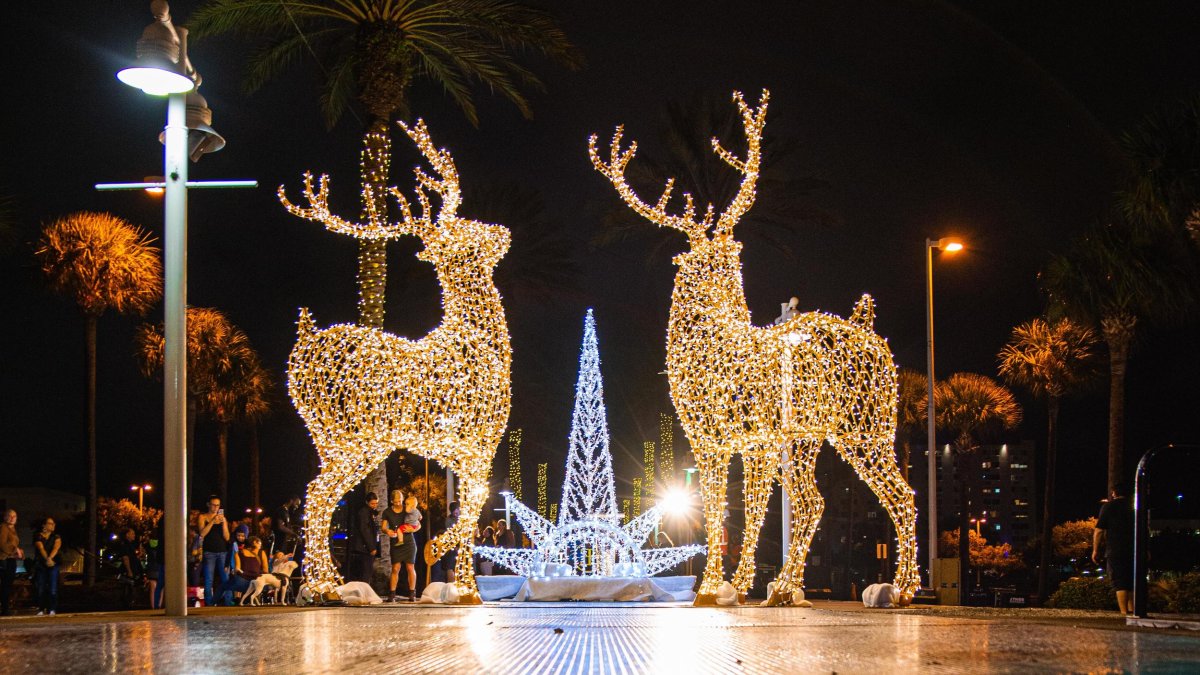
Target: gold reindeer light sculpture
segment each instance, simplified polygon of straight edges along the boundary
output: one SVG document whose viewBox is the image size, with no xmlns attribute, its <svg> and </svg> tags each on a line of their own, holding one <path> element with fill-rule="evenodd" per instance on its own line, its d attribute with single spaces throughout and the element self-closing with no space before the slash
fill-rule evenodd
<svg viewBox="0 0 1200 675">
<path fill-rule="evenodd" d="M 815 459 L 822 444 L 828 441 L 872 489 L 892 519 L 898 536 L 898 560 L 895 583 L 906 603 L 918 587 L 913 491 L 900 475 L 893 453 L 896 420 L 897 374 L 887 342 L 873 332 L 873 302 L 864 295 L 849 319 L 818 312 L 805 313 L 775 327 L 754 327 L 745 299 L 740 262 L 741 244 L 732 237 L 734 226 L 753 204 L 761 157 L 761 143 L 769 94 L 764 90 L 757 109 L 747 105 L 739 92 L 734 93 L 748 143 L 746 158 L 738 158 L 712 139 L 715 154 L 743 175 L 737 194 L 719 217 L 710 203 L 700 216 L 690 194 L 685 194 L 682 214 L 667 213 L 675 179 L 669 180 L 658 202 L 652 205 L 641 200 L 625 180 L 625 169 L 636 153 L 636 142 L 622 150 L 623 127 L 617 126 L 606 162 L 597 152 L 595 134 L 589 139 L 589 154 L 594 167 L 608 178 L 626 204 L 636 213 L 659 226 L 677 229 L 687 236 L 690 249 L 673 258 L 677 268 L 669 318 L 667 368 L 672 398 L 698 464 L 707 533 L 708 555 L 696 605 L 715 604 L 715 595 L 723 580 L 720 541 L 730 460 L 739 453 L 745 466 L 746 525 L 743 552 L 731 582 L 743 598 L 753 578 L 755 548 L 774 481 L 778 476 L 791 501 L 793 529 L 785 560 L 767 604 L 790 604 L 795 590 L 802 589 L 805 559 L 825 504 L 814 482 Z"/>
<path fill-rule="evenodd" d="M 402 448 L 451 468 L 458 475 L 461 517 L 457 525 L 433 541 L 436 556 L 458 546 L 456 580 L 461 604 L 480 604 L 473 572 L 473 530 L 487 497 L 487 475 L 511 409 L 511 347 L 504 309 L 493 279 L 493 270 L 510 246 L 508 229 L 456 216 L 461 200 L 459 177 L 450 153 L 434 148 L 423 120 L 411 127 L 401 124 L 430 164 L 438 178 L 416 169 L 418 210 L 394 187 L 388 191 L 399 203 L 401 222 L 389 223 L 373 195 L 365 195 L 366 223 L 351 223 L 329 212 L 327 176 L 320 177 L 315 188 L 311 174 L 305 174 L 306 208 L 291 204 L 280 186 L 279 197 L 289 213 L 325 224 L 328 229 L 361 238 L 392 238 L 407 234 L 418 236 L 426 246 L 417 257 L 434 265 L 442 290 L 443 319 L 440 325 L 420 340 L 411 340 L 368 327 L 344 324 L 318 330 L 306 310 L 301 310 L 298 339 L 288 363 L 288 390 L 313 439 L 320 459 L 321 472 L 307 488 L 305 531 L 307 554 L 304 576 L 314 591 L 327 593 L 342 582 L 328 550 L 331 515 L 339 499 L 395 449 Z M 440 207 L 435 220 L 428 192 L 439 195 Z"/>
</svg>

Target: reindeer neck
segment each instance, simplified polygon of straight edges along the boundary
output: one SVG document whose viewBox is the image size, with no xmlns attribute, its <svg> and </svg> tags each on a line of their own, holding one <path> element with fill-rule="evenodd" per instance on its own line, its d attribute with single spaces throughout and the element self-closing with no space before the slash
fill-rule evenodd
<svg viewBox="0 0 1200 675">
<path fill-rule="evenodd" d="M 460 270 L 453 271 L 439 266 L 436 271 L 442 289 L 444 325 L 456 319 L 489 331 L 496 329 L 504 330 L 505 318 L 501 297 L 492 280 L 491 271 L 477 275 L 466 275 Z"/>
<path fill-rule="evenodd" d="M 745 298 L 740 262 L 736 257 L 726 258 L 688 261 L 677 271 L 672 299 L 672 319 L 678 318 L 681 325 L 700 332 L 721 331 L 737 325 L 748 325 L 752 322 Z"/>
</svg>

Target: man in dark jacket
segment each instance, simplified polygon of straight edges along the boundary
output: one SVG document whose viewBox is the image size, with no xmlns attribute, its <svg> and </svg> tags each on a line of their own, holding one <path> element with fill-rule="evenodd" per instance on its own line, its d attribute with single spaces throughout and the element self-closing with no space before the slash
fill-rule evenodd
<svg viewBox="0 0 1200 675">
<path fill-rule="evenodd" d="M 1121 483 L 1114 486 L 1109 499 L 1101 508 L 1094 531 L 1092 557 L 1093 562 L 1100 564 L 1100 547 L 1102 542 L 1105 546 L 1106 560 L 1106 573 L 1115 591 L 1118 607 L 1121 612 L 1127 614 L 1133 612 L 1130 597 L 1134 582 L 1133 563 L 1134 513 L 1132 503 L 1128 497 L 1129 491 L 1126 484 Z"/>
<path fill-rule="evenodd" d="M 346 576 L 348 581 L 361 581 L 370 583 L 373 576 L 373 561 L 378 552 L 378 529 L 377 510 L 379 502 L 378 497 L 372 492 L 368 492 L 365 503 L 356 510 L 352 519 L 349 536 L 349 550 Z"/>
</svg>

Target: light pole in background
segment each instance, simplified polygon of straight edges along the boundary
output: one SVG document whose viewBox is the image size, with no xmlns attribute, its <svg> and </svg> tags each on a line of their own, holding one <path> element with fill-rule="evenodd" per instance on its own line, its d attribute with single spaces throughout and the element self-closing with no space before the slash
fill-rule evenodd
<svg viewBox="0 0 1200 675">
<path fill-rule="evenodd" d="M 156 21 L 146 28 L 137 43 L 137 64 L 116 74 L 121 81 L 154 96 L 168 96 L 167 126 L 160 138 L 164 146 L 164 177 L 162 183 L 97 184 L 99 190 L 161 188 L 165 190 L 163 247 L 164 255 L 164 477 L 163 496 L 166 579 L 163 602 L 168 616 L 187 615 L 186 588 L 187 538 L 186 401 L 186 321 L 187 187 L 254 187 L 255 181 L 219 181 L 188 183 L 188 157 L 195 161 L 204 154 L 222 149 L 226 141 L 211 128 L 211 110 L 195 90 L 201 79 L 187 58 L 187 29 L 173 25 L 166 0 L 152 0 L 150 7 Z"/>
<path fill-rule="evenodd" d="M 152 490 L 152 486 L 149 484 L 130 486 L 130 491 L 138 491 L 138 508 L 141 513 L 144 509 L 144 492 Z"/>
<path fill-rule="evenodd" d="M 963 243 L 955 238 L 942 238 L 936 240 L 926 239 L 925 245 L 926 261 L 927 357 L 927 414 L 928 524 L 928 555 L 930 575 L 930 585 L 934 586 L 933 577 L 938 545 L 937 477 L 936 427 L 934 389 L 935 385 L 933 296 L 933 252 L 935 248 L 946 253 L 961 251 L 964 247 Z"/>
</svg>

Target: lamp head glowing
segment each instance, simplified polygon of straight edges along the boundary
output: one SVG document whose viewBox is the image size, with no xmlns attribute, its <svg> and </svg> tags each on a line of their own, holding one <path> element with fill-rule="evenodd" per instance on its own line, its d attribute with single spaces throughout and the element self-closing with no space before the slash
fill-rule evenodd
<svg viewBox="0 0 1200 675">
<path fill-rule="evenodd" d="M 137 43 L 137 58 L 135 64 L 118 72 L 117 77 L 124 83 L 139 89 L 150 95 L 160 96 L 191 91 L 197 83 L 187 58 L 186 45 L 186 29 L 175 27 L 171 20 L 168 4 L 163 0 L 155 0 L 151 4 L 151 11 L 156 20 L 146 28 Z"/>
<path fill-rule="evenodd" d="M 960 251 L 965 248 L 961 240 L 951 237 L 947 238 L 941 238 L 936 243 L 936 247 L 943 252 L 952 253 Z"/>
</svg>

